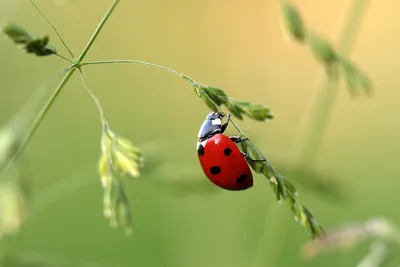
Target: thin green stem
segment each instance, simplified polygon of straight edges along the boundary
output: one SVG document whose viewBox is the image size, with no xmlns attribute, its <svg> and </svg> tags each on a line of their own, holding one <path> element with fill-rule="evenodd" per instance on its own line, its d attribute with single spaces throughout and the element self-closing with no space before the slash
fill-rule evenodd
<svg viewBox="0 0 400 267">
<path fill-rule="evenodd" d="M 31 139 L 35 133 L 47 113 L 50 109 L 56 99 L 61 92 L 72 75 L 75 72 L 76 68 L 71 68 L 66 74 L 57 87 L 46 103 L 40 111 L 33 123 L 32 127 L 28 132 L 26 137 L 21 144 L 21 145 L 20 149 L 23 150 L 27 144 Z"/>
<path fill-rule="evenodd" d="M 103 61 L 91 61 L 82 63 L 81 66 L 90 65 L 114 64 L 135 64 L 150 67 L 155 68 L 166 71 L 174 75 L 179 77 L 188 79 L 193 85 L 193 83 L 198 84 L 193 79 L 170 68 L 156 64 L 144 61 L 136 60 L 105 60 Z"/>
<path fill-rule="evenodd" d="M 82 69 L 79 69 L 81 79 L 84 86 L 84 87 L 91 97 L 95 103 L 97 108 L 100 115 L 100 119 L 102 124 L 103 129 L 105 129 L 107 123 L 104 113 L 104 111 L 99 100 L 96 96 L 88 86 L 85 79 Z"/>
<path fill-rule="evenodd" d="M 54 31 L 64 46 L 72 57 L 73 58 L 75 58 L 72 52 L 69 48 L 65 41 L 64 40 L 61 35 L 55 27 L 50 21 L 39 8 L 32 0 L 29 0 L 29 1 L 35 8 L 45 20 Z"/>
<path fill-rule="evenodd" d="M 55 55 L 60 58 L 72 64 L 73 64 L 75 63 L 71 60 L 65 57 L 58 53 L 55 54 Z"/>
<path fill-rule="evenodd" d="M 318 91 L 315 99 L 314 106 L 310 111 L 306 117 L 310 123 L 306 125 L 307 130 L 299 142 L 302 146 L 298 150 L 298 155 L 296 160 L 303 164 L 312 164 L 316 156 L 324 135 L 333 107 L 334 102 L 337 96 L 338 80 L 327 77 Z M 272 228 L 267 217 L 264 233 L 256 250 L 255 257 L 256 260 L 254 266 L 264 266 L 267 261 L 270 266 L 276 266 L 283 253 L 283 250 L 289 236 L 290 228 L 288 225 L 290 221 L 284 218 L 284 212 L 273 213 L 268 215 L 273 218 L 273 222 L 279 222 L 279 225 L 273 224 Z M 338 52 L 344 55 L 349 54 L 358 29 L 368 4 L 368 0 L 354 0 L 353 5 L 347 17 L 343 31 L 337 46 Z M 279 245 L 272 241 L 279 240 Z M 271 235 L 274 239 L 270 240 Z"/>
<path fill-rule="evenodd" d="M 308 117 L 307 118 L 310 123 L 306 123 L 306 131 L 308 131 L 299 143 L 300 147 L 298 150 L 296 160 L 297 164 L 305 165 L 306 166 L 313 163 L 313 159 L 315 159 L 319 148 L 323 139 L 325 130 L 326 130 L 331 112 L 332 112 L 335 101 L 338 95 L 337 89 L 338 89 L 338 79 L 326 79 L 318 90 Z"/>
<path fill-rule="evenodd" d="M 201 84 L 196 81 L 192 78 L 184 74 L 178 72 L 170 68 L 160 65 L 144 61 L 136 60 L 105 60 L 103 61 L 96 61 L 84 62 L 80 65 L 82 66 L 89 65 L 93 65 L 114 64 L 135 64 L 158 69 L 165 71 L 181 78 L 182 78 L 191 84 L 195 90 L 196 90 L 201 87 Z"/>
<path fill-rule="evenodd" d="M 56 99 L 61 92 L 72 75 L 77 68 L 73 67 L 66 73 L 64 77 L 55 90 L 41 110 L 39 112 L 33 122 L 31 128 L 27 132 L 19 147 L 13 155 L 5 169 L 6 175 L 8 174 L 14 162 L 20 154 L 24 151 L 30 140 L 31 140 L 41 123 L 53 104 Z"/>
<path fill-rule="evenodd" d="M 98 35 L 113 12 L 120 1 L 121 0 L 115 0 L 114 2 L 102 19 L 95 30 L 86 46 L 83 50 L 80 56 L 78 57 L 77 62 L 79 64 L 80 64 L 88 52 L 91 47 L 98 36 Z"/>
</svg>

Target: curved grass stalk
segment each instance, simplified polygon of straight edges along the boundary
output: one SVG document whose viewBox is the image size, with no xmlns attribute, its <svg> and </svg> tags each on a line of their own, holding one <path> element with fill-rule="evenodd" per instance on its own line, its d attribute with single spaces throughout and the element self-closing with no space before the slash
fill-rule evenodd
<svg viewBox="0 0 400 267">
<path fill-rule="evenodd" d="M 298 161 L 302 164 L 312 164 L 315 158 L 328 122 L 337 93 L 337 80 L 327 77 L 318 91 L 314 105 L 306 117 L 311 123 L 301 141 L 299 141 L 302 145 L 298 150 Z M 285 219 L 283 211 L 275 212 L 272 208 L 266 220 L 264 234 L 261 238 L 260 243 L 254 257 L 255 261 L 253 266 L 265 266 L 265 262 L 270 266 L 278 266 L 279 260 L 283 254 L 284 247 L 289 237 L 290 229 L 289 225 L 289 220 Z M 354 0 L 351 9 L 348 14 L 342 34 L 338 43 L 338 50 L 344 55 L 349 54 L 351 50 L 357 32 L 365 12 L 368 6 L 368 0 Z M 272 237 L 276 240 L 280 242 L 275 242 L 269 239 Z"/>
<path fill-rule="evenodd" d="M 82 66 L 91 65 L 95 65 L 114 64 L 122 64 L 120 63 L 127 64 L 135 64 L 144 66 L 151 67 L 163 70 L 173 74 L 179 77 L 183 76 L 184 75 L 170 68 L 156 64 L 144 61 L 138 60 L 104 60 L 102 61 L 90 61 L 84 62 L 80 65 Z"/>
<path fill-rule="evenodd" d="M 97 108 L 100 115 L 100 120 L 102 124 L 104 130 L 107 124 L 107 122 L 104 113 L 104 111 L 100 102 L 96 95 L 93 92 L 87 85 L 82 69 L 79 69 L 81 80 L 86 90 L 95 103 Z"/>
</svg>

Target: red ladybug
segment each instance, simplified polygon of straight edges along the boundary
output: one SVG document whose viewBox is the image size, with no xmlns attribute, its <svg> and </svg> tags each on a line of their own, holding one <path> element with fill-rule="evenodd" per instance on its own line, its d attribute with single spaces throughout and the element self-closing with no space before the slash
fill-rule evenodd
<svg viewBox="0 0 400 267">
<path fill-rule="evenodd" d="M 229 137 L 223 134 L 227 127 L 229 122 L 230 114 L 227 114 L 227 121 L 223 125 L 221 120 L 225 115 L 221 112 L 215 112 L 209 114 L 206 118 L 201 127 L 198 134 L 197 150 L 199 161 L 204 172 L 211 182 L 223 189 L 235 191 L 245 190 L 251 188 L 253 185 L 253 179 L 251 171 L 245 157 L 247 157 L 245 153 L 239 150 L 235 143 L 239 143 L 246 140 L 240 137 L 235 136 Z"/>
</svg>

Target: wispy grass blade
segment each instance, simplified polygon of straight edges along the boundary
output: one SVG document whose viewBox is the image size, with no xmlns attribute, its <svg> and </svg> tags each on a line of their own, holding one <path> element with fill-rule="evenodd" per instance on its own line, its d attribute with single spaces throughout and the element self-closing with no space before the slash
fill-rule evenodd
<svg viewBox="0 0 400 267">
<path fill-rule="evenodd" d="M 29 1 L 40 14 L 54 31 L 63 45 L 67 50 L 69 54 L 70 54 L 73 59 L 75 58 L 74 55 L 59 32 L 56 28 L 51 22 L 40 9 L 34 2 L 33 0 L 29 0 Z"/>
</svg>

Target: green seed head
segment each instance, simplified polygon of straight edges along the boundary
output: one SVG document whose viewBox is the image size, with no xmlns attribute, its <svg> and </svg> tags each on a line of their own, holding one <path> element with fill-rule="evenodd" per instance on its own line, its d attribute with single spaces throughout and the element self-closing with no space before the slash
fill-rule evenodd
<svg viewBox="0 0 400 267">
<path fill-rule="evenodd" d="M 281 1 L 281 11 L 283 15 L 283 24 L 286 30 L 290 36 L 294 39 L 299 42 L 304 42 L 306 38 L 306 28 L 300 15 L 298 11 L 295 6 L 286 1 Z"/>
<path fill-rule="evenodd" d="M 335 50 L 331 44 L 324 36 L 323 36 L 319 34 L 313 33 L 309 35 L 308 42 L 313 53 L 316 58 L 321 61 L 326 65 L 329 66 L 338 61 L 338 57 Z"/>
</svg>

